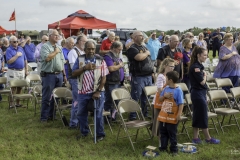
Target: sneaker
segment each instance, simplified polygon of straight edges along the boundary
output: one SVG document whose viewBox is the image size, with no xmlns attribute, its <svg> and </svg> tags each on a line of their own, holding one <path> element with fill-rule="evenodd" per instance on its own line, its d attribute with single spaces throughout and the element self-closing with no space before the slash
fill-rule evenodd
<svg viewBox="0 0 240 160">
<path fill-rule="evenodd" d="M 192 139 L 192 143 L 197 144 L 202 144 L 202 143 L 201 139 L 197 138 L 198 139 Z"/>
<path fill-rule="evenodd" d="M 213 138 L 209 139 L 211 140 L 206 140 L 205 139 L 206 143 L 215 144 L 219 144 L 220 142 L 220 140 Z"/>
<path fill-rule="evenodd" d="M 105 138 L 102 136 L 96 138 L 97 142 L 100 141 L 101 141 Z"/>
</svg>

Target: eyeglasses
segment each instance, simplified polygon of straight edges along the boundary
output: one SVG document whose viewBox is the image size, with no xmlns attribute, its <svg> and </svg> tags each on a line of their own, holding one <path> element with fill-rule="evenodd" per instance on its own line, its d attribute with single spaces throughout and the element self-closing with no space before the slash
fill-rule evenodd
<svg viewBox="0 0 240 160">
<path fill-rule="evenodd" d="M 175 66 L 169 66 L 167 67 L 174 68 L 175 68 Z"/>
<path fill-rule="evenodd" d="M 194 36 L 190 36 L 190 38 L 194 38 Z"/>
<path fill-rule="evenodd" d="M 14 43 L 18 43 L 18 41 L 11 41 Z"/>
</svg>

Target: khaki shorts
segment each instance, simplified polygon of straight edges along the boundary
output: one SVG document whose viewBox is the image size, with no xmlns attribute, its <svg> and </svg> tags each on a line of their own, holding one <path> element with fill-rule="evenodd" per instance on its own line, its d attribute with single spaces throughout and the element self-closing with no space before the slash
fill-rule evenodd
<svg viewBox="0 0 240 160">
<path fill-rule="evenodd" d="M 8 82 L 13 79 L 25 79 L 25 70 L 20 71 L 9 69 L 8 68 L 7 74 L 7 78 Z"/>
</svg>

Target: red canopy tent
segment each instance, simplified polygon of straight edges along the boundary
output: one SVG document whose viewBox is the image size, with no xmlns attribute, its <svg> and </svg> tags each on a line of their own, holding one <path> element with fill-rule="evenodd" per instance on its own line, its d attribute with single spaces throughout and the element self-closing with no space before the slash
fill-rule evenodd
<svg viewBox="0 0 240 160">
<path fill-rule="evenodd" d="M 4 29 L 1 25 L 0 27 L 0 34 L 7 33 L 5 34 L 10 34 L 10 33 L 14 34 L 15 32 L 15 30 L 8 30 Z"/>
<path fill-rule="evenodd" d="M 98 19 L 86 12 L 82 10 L 80 10 L 70 15 L 66 18 L 56 22 L 48 25 L 48 29 L 55 29 L 58 27 L 62 30 L 65 36 L 67 37 L 70 35 L 76 35 L 80 28 L 89 29 L 112 29 L 116 28 L 116 24 L 114 23 L 112 23 Z"/>
</svg>

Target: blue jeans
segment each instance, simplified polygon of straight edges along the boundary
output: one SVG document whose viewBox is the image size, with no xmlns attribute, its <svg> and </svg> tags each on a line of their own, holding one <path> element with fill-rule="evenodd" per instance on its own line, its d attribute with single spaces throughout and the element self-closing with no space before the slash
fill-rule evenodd
<svg viewBox="0 0 240 160">
<path fill-rule="evenodd" d="M 71 113 L 70 122 L 69 126 L 72 127 L 76 127 L 78 123 L 77 113 L 78 109 L 78 105 L 77 104 L 74 108 L 74 103 L 78 102 L 77 101 L 78 90 L 78 86 L 77 79 L 69 79 L 69 82 L 71 86 L 72 90 L 72 94 L 73 98 L 72 102 Z"/>
<path fill-rule="evenodd" d="M 177 130 L 178 124 L 173 124 L 160 122 L 159 129 L 161 137 L 160 140 L 161 138 L 161 147 L 159 147 L 160 151 L 166 151 L 168 146 L 168 141 L 170 141 L 170 152 L 174 153 L 178 152 L 177 141 Z"/>
<path fill-rule="evenodd" d="M 112 91 L 113 90 L 117 88 L 120 88 L 120 84 L 105 84 L 105 98 L 104 109 L 105 111 L 109 111 L 111 112 L 111 116 L 112 115 L 114 108 L 112 108 L 113 102 L 111 95 Z"/>
<path fill-rule="evenodd" d="M 153 85 L 152 84 L 152 76 L 143 76 L 145 77 L 137 76 L 133 76 L 131 82 L 131 95 L 132 99 L 133 99 L 138 102 L 139 101 L 140 101 L 143 115 L 146 117 L 147 117 L 147 109 L 146 104 L 147 98 L 143 91 L 144 87 Z M 135 112 L 131 112 L 130 115 L 129 119 L 131 119 L 136 118 L 136 114 Z"/>
<path fill-rule="evenodd" d="M 82 135 L 86 135 L 89 133 L 88 118 L 88 112 L 87 108 L 88 102 L 92 97 L 93 93 L 89 93 L 91 94 L 78 94 L 77 101 L 78 99 L 78 109 L 77 116 L 79 121 L 80 127 L 80 131 Z M 101 97 L 97 100 L 96 101 L 97 108 L 96 111 L 96 127 L 97 137 L 100 137 L 105 136 L 104 130 L 103 117 L 103 113 L 104 101 L 105 97 L 104 96 L 104 92 L 101 92 Z"/>
<path fill-rule="evenodd" d="M 52 92 L 54 88 L 59 87 L 61 87 L 63 82 L 63 77 L 62 73 L 56 75 L 54 74 L 46 74 L 46 76 L 44 77 L 42 77 L 42 101 L 41 116 L 41 120 L 45 121 L 46 119 L 47 121 L 48 117 L 54 117 L 52 116 L 56 113 L 52 113 L 54 112 L 54 100 L 52 96 Z"/>
</svg>

